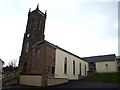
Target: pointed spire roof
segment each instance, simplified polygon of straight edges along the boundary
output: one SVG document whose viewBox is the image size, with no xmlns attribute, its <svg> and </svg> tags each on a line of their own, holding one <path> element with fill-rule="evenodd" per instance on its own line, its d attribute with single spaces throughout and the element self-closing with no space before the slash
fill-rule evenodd
<svg viewBox="0 0 120 90">
<path fill-rule="evenodd" d="M 47 10 L 45 10 L 45 18 L 47 18 Z"/>
<path fill-rule="evenodd" d="M 29 8 L 29 12 L 31 12 L 31 8 Z"/>
<path fill-rule="evenodd" d="M 30 14 L 31 10 L 31 8 L 29 8 L 28 16 Z"/>
<path fill-rule="evenodd" d="M 39 4 L 37 4 L 37 6 L 36 10 L 39 10 Z"/>
<path fill-rule="evenodd" d="M 38 13 L 42 15 L 43 17 L 44 15 L 46 19 L 47 15 L 47 11 L 46 9 L 44 14 L 43 12 L 39 10 L 39 4 L 37 4 L 37 6 L 35 10 L 31 11 L 31 8 L 29 9 L 28 16 L 31 14 L 32 15 L 34 13 Z"/>
</svg>

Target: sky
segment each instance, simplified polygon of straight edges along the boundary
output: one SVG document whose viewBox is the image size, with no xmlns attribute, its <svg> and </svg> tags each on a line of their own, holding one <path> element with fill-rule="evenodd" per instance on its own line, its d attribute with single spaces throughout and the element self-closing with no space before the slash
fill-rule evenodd
<svg viewBox="0 0 120 90">
<path fill-rule="evenodd" d="M 120 55 L 119 53 L 118 55 L 118 0 L 0 0 L 0 58 L 5 62 L 5 66 L 12 60 L 16 59 L 18 65 L 19 57 L 21 54 L 23 39 L 26 28 L 29 8 L 31 8 L 31 11 L 36 9 L 37 5 L 38 3 L 39 5 L 39 9 L 44 13 L 46 9 L 47 11 L 47 16 L 45 28 L 45 40 L 46 40 L 60 47 L 81 57 L 97 56 L 98 55 L 116 54 L 116 56 Z"/>
</svg>

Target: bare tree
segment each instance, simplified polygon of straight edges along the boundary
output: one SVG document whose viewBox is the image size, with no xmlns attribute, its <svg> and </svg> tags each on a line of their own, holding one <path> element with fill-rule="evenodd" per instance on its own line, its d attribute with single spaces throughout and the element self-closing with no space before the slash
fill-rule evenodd
<svg viewBox="0 0 120 90">
<path fill-rule="evenodd" d="M 10 60 L 10 62 L 8 62 L 8 66 L 11 67 L 16 67 L 17 60 L 15 58 L 14 60 Z"/>
</svg>

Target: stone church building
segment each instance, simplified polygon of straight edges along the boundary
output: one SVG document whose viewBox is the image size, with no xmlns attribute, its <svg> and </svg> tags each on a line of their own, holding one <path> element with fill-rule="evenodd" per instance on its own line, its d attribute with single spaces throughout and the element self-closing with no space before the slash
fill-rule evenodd
<svg viewBox="0 0 120 90">
<path fill-rule="evenodd" d="M 114 65 L 116 59 L 115 59 L 113 55 L 112 54 L 113 59 L 111 60 L 105 59 L 109 62 L 105 62 L 101 64 L 94 62 L 89 62 L 89 59 L 91 59 L 91 58 L 82 58 L 64 49 L 45 40 L 45 34 L 44 36 L 46 17 L 47 19 L 47 14 L 46 12 L 44 13 L 39 10 L 39 6 L 37 6 L 37 7 L 35 10 L 31 11 L 29 9 L 28 15 L 28 19 L 26 28 L 26 32 L 24 34 L 23 42 L 22 47 L 21 54 L 19 62 L 19 68 L 20 76 L 19 83 L 24 85 L 41 86 L 47 86 L 59 84 L 67 82 L 70 80 L 80 79 L 83 77 L 88 76 L 91 65 L 92 65 L 93 69 L 95 68 L 95 63 L 97 67 L 98 68 L 101 70 L 100 66 L 105 64 L 106 65 L 108 64 L 110 67 Z M 100 57 L 93 57 L 92 59 L 98 59 L 102 57 Z M 110 61 L 114 62 L 113 63 L 109 65 L 109 63 Z M 116 67 L 115 66 L 113 71 L 116 71 Z M 106 61 L 104 60 L 102 60 L 102 61 Z M 106 58 L 101 58 L 104 59 Z M 104 73 L 104 70 L 103 71 Z"/>
<path fill-rule="evenodd" d="M 31 11 L 29 9 L 28 15 L 28 19 L 26 28 L 26 32 L 24 33 L 24 37 L 23 42 L 21 54 L 19 62 L 19 70 L 21 75 L 20 79 L 20 83 L 23 84 L 34 85 L 32 80 L 28 82 L 26 81 L 31 79 L 28 77 L 34 77 L 34 81 L 35 80 L 36 76 L 41 78 L 40 84 L 37 83 L 36 85 L 39 86 L 50 85 L 54 85 L 54 83 L 51 84 L 51 82 L 63 83 L 67 81 L 66 80 L 68 81 L 68 79 L 77 79 L 81 76 L 87 76 L 88 66 L 88 62 L 83 60 L 83 59 L 76 55 L 60 47 L 49 42 L 44 39 L 45 37 L 44 33 L 45 29 L 45 23 L 47 15 L 46 11 L 45 13 L 44 13 L 39 10 L 39 6 L 37 6 L 37 8 L 35 10 Z M 50 80 L 48 79 L 53 78 Z M 36 81 L 35 82 L 36 84 Z"/>
</svg>

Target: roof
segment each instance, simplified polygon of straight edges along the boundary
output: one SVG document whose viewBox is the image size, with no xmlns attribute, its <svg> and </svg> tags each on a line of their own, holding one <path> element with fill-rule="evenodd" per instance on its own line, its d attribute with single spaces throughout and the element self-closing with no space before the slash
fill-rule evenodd
<svg viewBox="0 0 120 90">
<path fill-rule="evenodd" d="M 114 61 L 116 58 L 115 54 L 108 54 L 110 55 L 105 55 L 95 56 L 87 57 L 83 57 L 84 60 L 90 62 L 97 62 L 110 61 Z"/>
<path fill-rule="evenodd" d="M 33 44 L 33 48 L 42 44 L 43 43 L 47 43 L 45 44 L 53 48 L 58 49 L 59 49 L 72 55 L 78 58 L 82 59 L 82 58 L 66 50 L 60 47 L 49 42 L 45 40 L 43 40 L 39 42 L 34 45 Z M 84 61 L 85 61 L 85 60 L 84 59 Z"/>
<path fill-rule="evenodd" d="M 44 43 L 49 46 L 53 48 L 57 48 L 58 46 L 51 43 L 45 40 L 42 40 L 32 46 L 33 48 L 38 46 L 42 44 L 43 43 Z"/>
<path fill-rule="evenodd" d="M 46 14 L 47 14 L 45 10 L 45 14 L 41 11 L 39 9 L 39 5 L 37 5 L 37 8 L 31 12 L 30 10 L 32 9 L 29 10 L 28 15 L 31 14 L 38 13 L 43 16 L 45 16 L 46 19 Z"/>
</svg>

